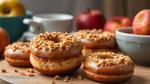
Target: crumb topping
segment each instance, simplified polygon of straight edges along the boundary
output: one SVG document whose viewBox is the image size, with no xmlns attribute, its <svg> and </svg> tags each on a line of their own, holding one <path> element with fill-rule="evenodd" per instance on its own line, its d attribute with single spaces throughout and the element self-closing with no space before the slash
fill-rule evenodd
<svg viewBox="0 0 150 84">
<path fill-rule="evenodd" d="M 91 54 L 90 55 L 92 56 L 88 56 L 88 60 L 95 62 L 97 65 L 98 66 L 106 66 L 120 64 L 124 64 L 128 65 L 128 63 L 132 63 L 132 61 L 129 56 L 125 55 L 121 53 L 117 53 L 111 52 L 101 51 L 103 52 L 95 52 Z"/>
<path fill-rule="evenodd" d="M 2 73 L 6 73 L 6 69 L 2 69 L 1 71 Z"/>
<path fill-rule="evenodd" d="M 64 78 L 64 82 L 69 82 L 70 80 L 69 76 L 65 76 Z"/>
<path fill-rule="evenodd" d="M 30 43 L 28 42 L 16 42 L 12 44 L 11 44 L 6 47 L 6 49 L 12 49 L 14 53 L 16 50 L 21 50 L 23 52 L 28 52 L 30 49 Z"/>
<path fill-rule="evenodd" d="M 97 41 L 100 40 L 109 40 L 114 39 L 114 34 L 109 32 L 103 31 L 100 29 L 98 30 L 95 29 L 91 30 L 81 30 L 75 33 L 74 36 L 78 38 L 79 39 L 85 39 Z"/>
<path fill-rule="evenodd" d="M 63 50 L 61 49 L 65 49 L 67 50 L 71 47 L 79 46 L 80 44 L 79 40 L 78 40 L 68 33 L 54 32 L 48 33 L 50 32 L 44 32 L 46 33 L 42 33 L 40 34 L 32 40 L 31 45 L 33 47 L 39 50 L 43 48 L 45 48 L 45 50 L 49 50 L 51 51 L 56 49 Z"/>
<path fill-rule="evenodd" d="M 61 78 L 59 75 L 55 75 L 54 78 L 56 80 L 60 80 Z"/>
<path fill-rule="evenodd" d="M 84 77 L 80 74 L 78 74 L 77 77 L 77 79 L 82 80 Z"/>
</svg>

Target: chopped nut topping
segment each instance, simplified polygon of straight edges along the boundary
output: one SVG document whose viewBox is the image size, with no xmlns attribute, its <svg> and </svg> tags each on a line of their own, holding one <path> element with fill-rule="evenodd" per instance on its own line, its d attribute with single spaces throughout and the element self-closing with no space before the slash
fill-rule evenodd
<svg viewBox="0 0 150 84">
<path fill-rule="evenodd" d="M 30 73 L 34 73 L 36 72 L 32 69 L 28 69 L 26 70 Z"/>
<path fill-rule="evenodd" d="M 35 75 L 32 73 L 27 73 L 26 75 L 30 77 L 34 77 Z"/>
<path fill-rule="evenodd" d="M 71 79 L 67 76 L 64 77 L 64 82 L 69 82 L 70 80 Z"/>
<path fill-rule="evenodd" d="M 22 72 L 18 74 L 21 74 L 19 75 L 25 76 L 26 74 Z"/>
<path fill-rule="evenodd" d="M 29 52 L 30 48 L 29 49 L 29 45 L 30 47 L 29 42 L 16 42 L 12 44 L 11 44 L 6 47 L 6 49 L 12 49 L 14 53 L 16 50 L 21 50 L 23 52 Z"/>
<path fill-rule="evenodd" d="M 36 75 L 33 73 L 26 73 L 23 72 L 19 73 L 20 75 L 25 76 L 34 77 Z"/>
<path fill-rule="evenodd" d="M 103 51 L 107 52 L 110 52 L 119 53 L 120 51 L 112 49 L 96 49 L 96 50 L 84 48 L 82 51 L 82 53 L 84 57 L 88 56 L 93 53 L 96 52 L 105 52 Z"/>
<path fill-rule="evenodd" d="M 60 76 L 58 75 L 57 75 L 53 78 L 56 80 L 60 80 Z"/>
<path fill-rule="evenodd" d="M 112 33 L 100 30 L 92 29 L 94 30 L 81 30 L 75 33 L 74 36 L 78 38 L 79 39 L 85 39 L 93 41 L 94 39 L 94 41 L 105 40 L 114 40 L 115 38 L 114 34 Z"/>
<path fill-rule="evenodd" d="M 51 51 L 57 49 L 61 50 L 64 49 L 68 50 L 70 47 L 78 46 L 80 45 L 80 41 L 78 40 L 68 33 L 54 32 L 50 32 L 52 33 L 45 32 L 47 33 L 42 33 L 40 34 L 32 40 L 31 45 L 32 48 L 36 48 L 38 50 L 45 49 L 47 52 L 47 50 Z"/>
<path fill-rule="evenodd" d="M 101 51 L 103 52 L 94 52 L 89 55 L 86 59 L 94 62 L 99 66 L 106 66 L 120 64 L 126 64 L 127 66 L 128 63 L 132 63 L 132 61 L 129 56 L 125 55 L 121 53 L 117 53 L 105 51 Z"/>
<path fill-rule="evenodd" d="M 17 72 L 19 71 L 15 69 L 14 72 L 18 73 Z"/>
<path fill-rule="evenodd" d="M 2 69 L 2 71 L 1 69 L 2 73 L 6 73 L 6 69 Z"/>
</svg>

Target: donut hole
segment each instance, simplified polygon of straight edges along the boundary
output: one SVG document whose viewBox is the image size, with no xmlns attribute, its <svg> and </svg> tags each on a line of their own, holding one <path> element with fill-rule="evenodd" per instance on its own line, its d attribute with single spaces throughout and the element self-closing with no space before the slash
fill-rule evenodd
<svg viewBox="0 0 150 84">
<path fill-rule="evenodd" d="M 96 60 L 103 59 L 114 59 L 114 57 L 112 55 L 108 54 L 104 53 L 106 52 L 103 53 L 99 52 L 95 52 L 97 53 L 93 53 L 93 55 L 94 59 L 98 59 Z"/>
<path fill-rule="evenodd" d="M 11 9 L 7 7 L 3 8 L 2 12 L 5 14 L 9 14 L 11 11 Z"/>
<path fill-rule="evenodd" d="M 113 59 L 113 57 L 109 55 L 105 54 L 107 55 L 102 55 L 100 56 L 102 60 L 103 59 Z"/>
<path fill-rule="evenodd" d="M 53 38 L 49 40 L 53 41 L 51 42 L 58 43 L 62 41 L 58 38 Z"/>
</svg>

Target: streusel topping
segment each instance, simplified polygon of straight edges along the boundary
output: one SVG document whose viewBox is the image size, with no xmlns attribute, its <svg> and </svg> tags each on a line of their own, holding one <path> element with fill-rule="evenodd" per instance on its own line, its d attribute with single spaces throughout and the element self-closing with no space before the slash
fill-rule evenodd
<svg viewBox="0 0 150 84">
<path fill-rule="evenodd" d="M 30 49 L 30 43 L 28 42 L 16 42 L 12 44 L 11 44 L 6 47 L 6 49 L 12 49 L 14 53 L 16 50 L 26 51 L 29 51 Z"/>
<path fill-rule="evenodd" d="M 74 36 L 78 38 L 79 39 L 85 39 L 97 41 L 100 40 L 109 40 L 114 39 L 114 34 L 109 32 L 103 31 L 100 29 L 98 30 L 95 29 L 91 30 L 81 30 L 75 33 Z"/>
<path fill-rule="evenodd" d="M 46 48 L 44 49 L 49 50 L 51 51 L 57 49 L 61 50 L 64 49 L 68 50 L 70 47 L 75 47 L 80 45 L 80 41 L 78 40 L 68 33 L 57 32 L 53 32 L 49 33 L 50 32 L 44 32 L 46 33 L 42 33 L 35 37 L 31 42 L 31 46 L 39 50 L 39 49 Z"/>
<path fill-rule="evenodd" d="M 128 63 L 132 63 L 132 61 L 129 56 L 125 55 L 121 53 L 108 52 L 106 51 L 107 52 L 104 51 L 102 52 L 95 52 L 91 54 L 90 55 L 92 56 L 88 56 L 88 60 L 95 62 L 97 65 L 98 66 L 106 66 L 113 65 L 122 64 L 126 64 L 127 66 Z"/>
</svg>

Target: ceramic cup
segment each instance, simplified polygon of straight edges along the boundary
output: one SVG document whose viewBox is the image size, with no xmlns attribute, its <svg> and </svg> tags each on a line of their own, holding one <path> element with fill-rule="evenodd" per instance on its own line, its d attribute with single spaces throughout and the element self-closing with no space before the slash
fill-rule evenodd
<svg viewBox="0 0 150 84">
<path fill-rule="evenodd" d="M 30 11 L 26 11 L 26 15 L 21 16 L 7 17 L 0 17 L 0 27 L 2 27 L 7 31 L 10 38 L 10 41 L 13 42 L 19 39 L 26 30 L 27 32 L 28 26 L 24 24 L 23 23 L 24 18 L 31 18 L 32 16 L 32 12 Z"/>
<path fill-rule="evenodd" d="M 32 19 L 25 18 L 23 22 L 25 23 L 23 24 L 27 24 L 30 25 L 30 31 L 37 33 L 45 32 L 46 31 L 51 32 L 55 31 L 56 32 L 70 32 L 72 29 L 73 21 L 74 17 L 72 15 L 64 14 L 37 14 L 39 15 L 34 15 Z"/>
</svg>

